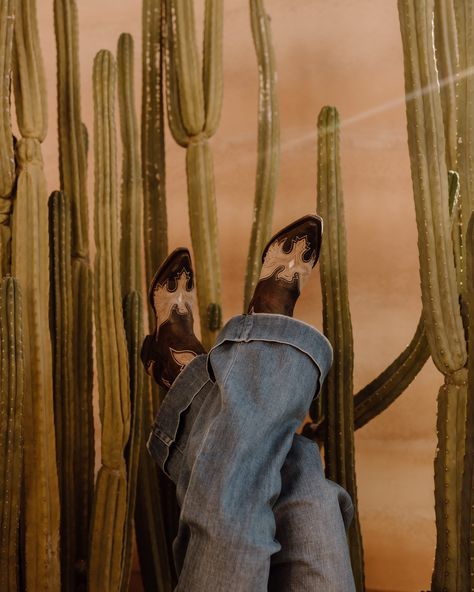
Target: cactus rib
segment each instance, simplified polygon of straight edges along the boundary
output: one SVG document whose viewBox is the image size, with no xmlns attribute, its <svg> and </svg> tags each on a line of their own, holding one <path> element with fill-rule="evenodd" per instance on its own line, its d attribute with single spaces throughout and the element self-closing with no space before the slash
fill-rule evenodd
<svg viewBox="0 0 474 592">
<path fill-rule="evenodd" d="M 247 263 L 244 300 L 244 308 L 246 312 L 259 276 L 261 264 L 260 257 L 266 243 L 270 236 L 279 167 L 279 145 L 280 131 L 276 79 L 275 59 L 271 37 L 270 20 L 264 9 L 263 0 L 250 0 L 250 10 L 253 40 L 257 57 L 259 73 L 258 137 L 258 156 L 253 221 Z"/>
<path fill-rule="evenodd" d="M 409 147 L 418 234 L 423 311 L 428 340 L 433 360 L 442 373 L 452 373 L 465 365 L 466 351 L 459 307 L 453 257 L 453 249 L 448 208 L 448 178 L 445 157 L 445 144 L 442 117 L 441 103 L 437 88 L 437 79 L 432 32 L 433 0 L 398 0 L 398 4 L 404 54 L 406 101 Z"/>
<path fill-rule="evenodd" d="M 7 198 L 10 194 L 13 188 L 15 177 L 15 169 L 13 143 L 11 120 L 10 97 L 10 89 L 12 62 L 13 35 L 15 14 L 16 0 L 4 0 L 0 6 L 0 105 L 2 105 L 0 113 L 0 198 Z"/>
<path fill-rule="evenodd" d="M 339 116 L 334 107 L 324 107 L 319 115 L 318 126 L 318 213 L 325 219 L 326 237 L 321 250 L 321 285 L 323 297 L 323 320 L 324 332 L 334 347 L 334 361 L 323 391 L 324 414 L 327 420 L 325 443 L 326 475 L 346 488 L 354 502 L 355 514 L 348 533 L 353 572 L 357 590 L 361 592 L 364 588 L 363 551 L 357 507 L 357 491 L 355 473 L 353 395 L 353 344 L 351 320 L 349 308 L 343 198 L 339 154 Z"/>
<path fill-rule="evenodd" d="M 2 449 L 0 475 L 0 557 L 0 589 L 15 592 L 19 589 L 18 550 L 20 507 L 22 490 L 23 450 L 23 412 L 24 378 L 21 294 L 17 281 L 10 277 L 2 280 L 0 287 L 0 318 L 1 352 L 0 364 L 1 374 L 0 407 L 0 440 Z"/>
</svg>

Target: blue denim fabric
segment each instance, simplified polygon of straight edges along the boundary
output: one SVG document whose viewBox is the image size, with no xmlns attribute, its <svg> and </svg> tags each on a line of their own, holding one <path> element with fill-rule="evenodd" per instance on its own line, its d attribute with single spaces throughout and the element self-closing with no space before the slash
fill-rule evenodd
<svg viewBox="0 0 474 592">
<path fill-rule="evenodd" d="M 323 335 L 306 323 L 281 315 L 255 314 L 235 317 L 225 326 L 210 354 L 195 358 L 179 376 L 166 396 L 154 423 L 148 444 L 149 451 L 167 475 L 176 483 L 178 502 L 181 508 L 179 531 L 173 547 L 178 577 L 177 592 L 286 592 L 325 591 L 350 592 L 354 590 L 345 530 L 352 519 L 352 504 L 349 496 L 340 486 L 325 479 L 317 445 L 295 433 L 332 364 L 332 347 Z"/>
</svg>

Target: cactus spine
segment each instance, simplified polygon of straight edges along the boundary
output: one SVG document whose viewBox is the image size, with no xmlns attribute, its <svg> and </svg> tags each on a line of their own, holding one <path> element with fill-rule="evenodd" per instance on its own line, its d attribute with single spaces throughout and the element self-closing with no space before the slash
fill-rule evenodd
<svg viewBox="0 0 474 592">
<path fill-rule="evenodd" d="M 220 315 L 210 315 L 210 311 L 220 306 L 220 266 L 217 233 L 217 221 L 212 154 L 207 140 L 215 131 L 220 116 L 222 89 L 222 0 L 207 0 L 204 36 L 203 69 L 199 64 L 195 33 L 195 20 L 192 0 L 167 0 L 168 61 L 168 100 L 170 128 L 177 143 L 186 146 L 186 161 L 191 235 L 194 250 L 202 339 L 204 346 L 208 348 L 212 345 L 218 328 L 209 322 L 209 318 L 220 319 Z"/>
<path fill-rule="evenodd" d="M 364 591 L 364 575 L 362 543 L 357 508 L 357 491 L 355 473 L 353 395 L 353 347 L 352 328 L 349 308 L 343 198 L 339 154 L 339 116 L 334 107 L 324 107 L 319 115 L 318 126 L 318 213 L 323 217 L 326 227 L 325 239 L 321 249 L 321 283 L 323 298 L 323 321 L 324 331 L 334 348 L 334 361 L 323 391 L 324 410 L 328 425 L 325 442 L 326 476 L 341 484 L 351 495 L 355 509 L 355 515 L 348 534 L 353 572 L 357 591 Z"/>
<path fill-rule="evenodd" d="M 12 201 L 11 196 L 15 179 L 15 168 L 13 138 L 11 124 L 10 95 L 12 60 L 13 37 L 16 0 L 4 0 L 0 6 L 0 103 L 2 107 L 0 111 L 0 278 L 8 273 L 10 265 L 10 243 L 11 239 L 10 218 Z"/>
<path fill-rule="evenodd" d="M 33 590 L 60 590 L 59 538 L 59 519 L 60 515 L 53 414 L 52 360 L 48 318 L 49 304 L 49 260 L 47 195 L 40 144 L 46 135 L 46 96 L 42 58 L 39 44 L 35 0 L 22 0 L 17 3 L 17 16 L 15 30 L 15 59 L 14 82 L 17 119 L 22 137 L 17 144 L 18 180 L 13 214 L 12 271 L 22 287 L 24 318 L 25 400 L 24 428 L 25 438 L 25 495 L 26 505 L 24 515 L 25 535 L 26 588 Z"/>
<path fill-rule="evenodd" d="M 114 123 L 114 98 L 116 79 L 116 67 L 112 54 L 102 49 L 95 58 L 93 75 L 94 91 L 95 218 L 95 237 L 97 250 L 95 266 L 95 307 L 96 341 L 100 413 L 102 425 L 101 466 L 97 480 L 94 500 L 90 552 L 89 587 L 91 591 L 118 590 L 120 586 L 127 490 L 124 450 L 129 437 L 130 423 L 129 377 L 128 354 L 124 327 L 120 283 L 120 265 L 116 255 L 119 251 L 118 204 L 116 173 L 116 143 Z"/>
<path fill-rule="evenodd" d="M 18 574 L 18 550 L 20 507 L 22 488 L 23 452 L 23 412 L 24 378 L 21 295 L 18 283 L 12 278 L 4 278 L 0 286 L 0 319 L 1 353 L 0 363 L 1 375 L 0 406 L 0 442 L 2 447 L 0 475 L 0 555 L 0 589 L 12 592 L 19 590 Z"/>
<path fill-rule="evenodd" d="M 271 36 L 270 20 L 265 11 L 262 0 L 250 0 L 250 13 L 253 39 L 258 62 L 259 76 L 258 137 L 258 157 L 253 221 L 247 264 L 247 270 L 245 283 L 244 310 L 246 311 L 259 277 L 261 262 L 261 254 L 270 236 L 279 167 L 279 143 L 280 131 L 278 107 L 275 60 Z"/>
</svg>

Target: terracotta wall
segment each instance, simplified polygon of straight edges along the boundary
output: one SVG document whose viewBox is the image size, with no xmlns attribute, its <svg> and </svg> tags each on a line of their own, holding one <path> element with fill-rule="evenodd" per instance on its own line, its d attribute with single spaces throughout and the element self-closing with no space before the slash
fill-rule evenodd
<svg viewBox="0 0 474 592">
<path fill-rule="evenodd" d="M 348 244 L 349 277 L 355 345 L 355 387 L 360 388 L 386 367 L 411 339 L 421 310 L 415 224 L 406 139 L 401 46 L 395 0 L 348 0 L 266 0 L 267 9 L 271 14 L 279 78 L 282 152 L 281 173 L 275 210 L 274 229 L 315 208 L 316 165 L 315 126 L 319 109 L 326 104 L 337 105 L 342 119 L 342 152 Z M 357 466 L 360 507 L 369 587 L 385 590 L 413 591 L 429 587 L 435 542 L 432 464 L 435 448 L 435 398 L 441 380 L 430 361 L 417 379 L 392 408 L 356 434 Z M 224 289 L 224 318 L 241 312 L 244 269 L 251 224 L 256 158 L 257 73 L 248 17 L 248 1 L 227 0 L 225 14 L 225 93 L 222 122 L 213 142 Z M 132 32 L 140 49 L 140 2 L 129 0 L 79 0 L 80 16 L 83 118 L 92 134 L 91 70 L 94 54 L 103 47 L 115 50 L 117 38 L 122 31 Z M 50 108 L 50 132 L 44 146 L 49 189 L 58 185 L 55 92 L 55 53 L 51 1 L 38 1 L 42 44 L 46 62 Z M 189 245 L 183 151 L 170 138 L 167 146 L 170 246 Z M 321 323 L 319 280 L 315 273 L 298 305 L 296 316 L 319 327 Z M 141 70 L 137 59 L 137 82 Z"/>
</svg>

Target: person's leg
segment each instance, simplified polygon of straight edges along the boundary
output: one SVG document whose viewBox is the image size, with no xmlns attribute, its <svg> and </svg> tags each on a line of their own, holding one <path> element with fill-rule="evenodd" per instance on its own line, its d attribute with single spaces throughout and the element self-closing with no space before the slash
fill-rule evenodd
<svg viewBox="0 0 474 592">
<path fill-rule="evenodd" d="M 349 494 L 337 484 L 325 478 L 318 445 L 300 435 L 295 435 L 293 443 L 282 470 L 282 486 L 281 493 L 273 509 L 276 522 L 276 538 L 281 544 L 281 550 L 272 556 L 268 592 L 350 592 L 355 590 L 346 533 L 353 516 L 353 506 Z"/>
</svg>

